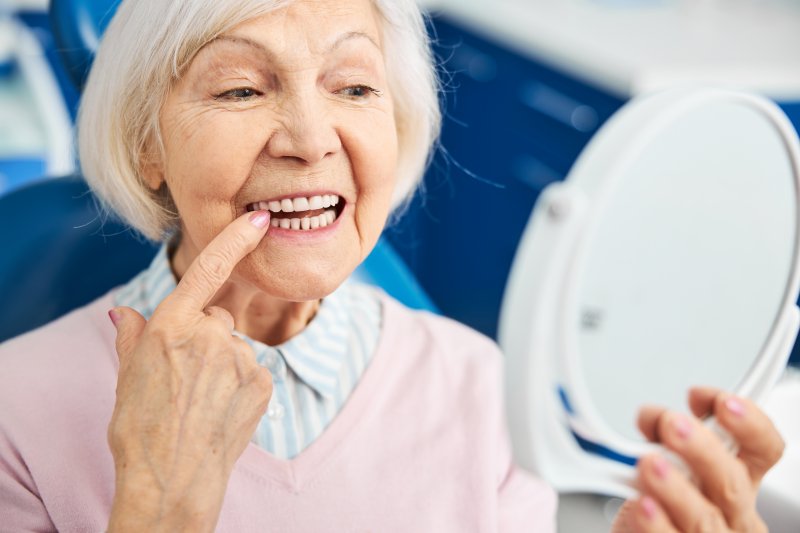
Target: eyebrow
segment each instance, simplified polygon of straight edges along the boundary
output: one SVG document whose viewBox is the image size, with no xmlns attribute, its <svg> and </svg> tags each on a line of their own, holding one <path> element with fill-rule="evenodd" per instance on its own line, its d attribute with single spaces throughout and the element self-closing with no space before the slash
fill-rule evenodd
<svg viewBox="0 0 800 533">
<path fill-rule="evenodd" d="M 352 31 L 343 34 L 338 37 L 328 49 L 327 52 L 329 53 L 333 51 L 344 42 L 351 39 L 358 38 L 364 38 L 371 42 L 380 52 L 380 47 L 376 41 L 370 35 L 365 32 L 361 31 Z"/>
<path fill-rule="evenodd" d="M 244 44 L 257 49 L 263 52 L 271 58 L 275 58 L 273 52 L 262 43 L 243 36 L 227 35 L 220 35 L 208 43 L 207 46 L 217 41 L 226 41 Z M 349 40 L 362 38 L 366 39 L 376 47 L 380 52 L 380 47 L 373 37 L 367 33 L 362 31 L 351 31 L 339 35 L 328 48 L 325 52 L 328 54 L 334 51 L 345 42 Z"/>
</svg>

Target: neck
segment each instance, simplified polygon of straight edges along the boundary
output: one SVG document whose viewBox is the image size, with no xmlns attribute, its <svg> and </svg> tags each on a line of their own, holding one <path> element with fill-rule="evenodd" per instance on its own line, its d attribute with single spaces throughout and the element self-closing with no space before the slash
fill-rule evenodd
<svg viewBox="0 0 800 533">
<path fill-rule="evenodd" d="M 229 279 L 220 289 L 208 305 L 222 308 L 228 311 L 233 317 L 236 331 L 244 334 L 252 339 L 271 346 L 279 345 L 302 331 L 314 317 L 320 305 L 320 300 L 294 302 L 280 299 L 269 295 L 248 284 Z M 187 247 L 179 245 L 170 261 L 173 272 L 179 281 L 196 255 L 188 253 Z"/>
<path fill-rule="evenodd" d="M 236 330 L 255 340 L 274 346 L 282 343 L 299 333 L 309 324 L 318 310 L 320 302 L 317 300 L 305 302 L 291 302 L 275 298 L 244 284 L 228 281 L 218 292 L 209 304 L 226 309 L 233 317 Z"/>
</svg>

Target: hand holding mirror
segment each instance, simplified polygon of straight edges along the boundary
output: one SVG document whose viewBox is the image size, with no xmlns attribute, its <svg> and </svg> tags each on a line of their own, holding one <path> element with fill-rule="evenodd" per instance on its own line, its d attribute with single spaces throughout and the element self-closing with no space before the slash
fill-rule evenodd
<svg viewBox="0 0 800 533">
<path fill-rule="evenodd" d="M 587 147 L 566 180 L 543 191 L 521 240 L 506 290 L 500 322 L 500 342 L 507 356 L 507 403 L 516 458 L 560 490 L 631 496 L 635 459 L 653 448 L 635 430 L 636 413 L 643 404 L 659 404 L 675 410 L 686 410 L 686 392 L 692 385 L 709 385 L 759 400 L 784 368 L 798 330 L 798 203 L 800 151 L 794 129 L 777 106 L 757 96 L 712 89 L 681 89 L 634 99 L 605 124 Z"/>
</svg>

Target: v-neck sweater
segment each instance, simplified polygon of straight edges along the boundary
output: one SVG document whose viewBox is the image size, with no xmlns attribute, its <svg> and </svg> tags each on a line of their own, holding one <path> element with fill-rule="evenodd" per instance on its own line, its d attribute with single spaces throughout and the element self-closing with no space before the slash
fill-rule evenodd
<svg viewBox="0 0 800 533">
<path fill-rule="evenodd" d="M 284 459 L 293 458 L 319 436 L 342 407 L 374 354 L 380 329 L 382 311 L 377 288 L 348 279 L 322 301 L 313 319 L 302 331 L 277 346 L 269 346 L 238 332 L 233 332 L 250 345 L 258 363 L 268 369 L 272 377 L 272 394 L 268 408 L 256 428 L 251 440 L 274 456 Z M 148 320 L 166 297 L 176 289 L 177 281 L 171 269 L 167 244 L 163 244 L 147 268 L 114 293 L 114 305 L 132 307 Z"/>
<path fill-rule="evenodd" d="M 502 357 L 493 341 L 447 318 L 408 309 L 386 295 L 381 295 L 385 317 L 375 354 L 350 397 L 322 434 L 292 460 L 279 459 L 251 443 L 240 457 L 231 475 L 216 530 L 220 532 L 488 532 L 499 531 L 554 532 L 556 494 L 547 485 L 514 465 L 504 415 L 502 387 Z M 114 347 L 115 332 L 106 315 L 113 302 L 111 293 L 38 330 L 0 345 L 0 528 L 4 531 L 104 531 L 114 496 L 114 467 L 105 436 L 114 406 L 118 361 Z"/>
</svg>

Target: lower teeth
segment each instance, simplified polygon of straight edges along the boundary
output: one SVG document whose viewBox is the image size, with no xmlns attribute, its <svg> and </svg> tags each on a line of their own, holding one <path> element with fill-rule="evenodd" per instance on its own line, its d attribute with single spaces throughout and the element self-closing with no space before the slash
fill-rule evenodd
<svg viewBox="0 0 800 533">
<path fill-rule="evenodd" d="M 333 223 L 337 217 L 334 209 L 330 209 L 317 216 L 300 218 L 272 218 L 271 223 L 272 227 L 279 227 L 283 229 L 289 229 L 302 231 L 324 227 Z"/>
</svg>

